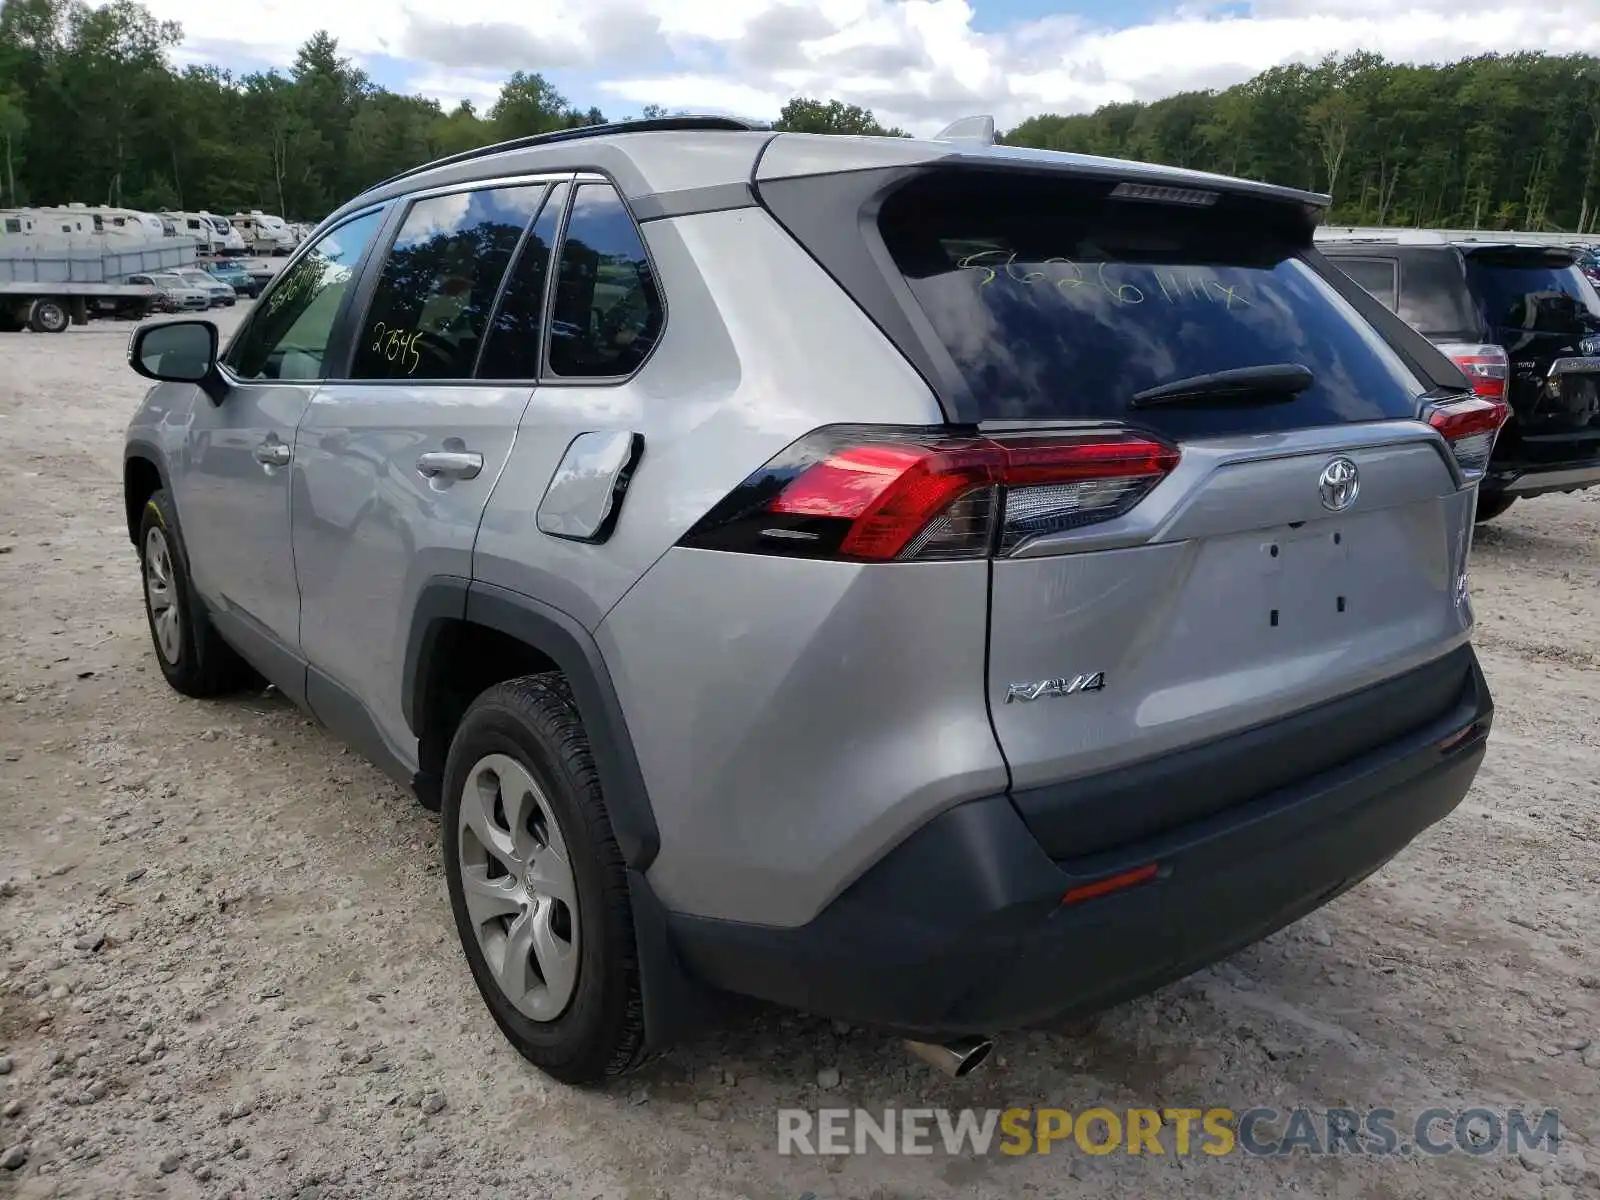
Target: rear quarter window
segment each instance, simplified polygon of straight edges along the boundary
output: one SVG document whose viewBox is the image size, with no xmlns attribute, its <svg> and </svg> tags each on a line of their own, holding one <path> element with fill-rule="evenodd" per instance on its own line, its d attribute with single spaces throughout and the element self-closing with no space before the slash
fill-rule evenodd
<svg viewBox="0 0 1600 1200">
<path fill-rule="evenodd" d="M 1339 258 L 1333 261 L 1356 282 L 1392 311 L 1396 311 L 1398 304 L 1398 265 L 1395 260 L 1384 258 L 1361 259 L 1357 258 Z"/>
<path fill-rule="evenodd" d="M 1298 255 L 1304 247 L 1283 229 L 1212 209 L 1111 200 L 1105 184 L 963 171 L 910 184 L 884 203 L 879 230 L 908 287 L 970 387 L 983 420 L 1118 420 L 1179 438 L 1261 432 L 1415 416 L 1417 398 L 1424 389 L 1377 332 Z M 1213 404 L 1130 411 L 1127 401 L 1140 390 L 1198 374 L 1281 362 L 1309 367 L 1314 385 L 1286 402 L 1229 406 Z"/>
</svg>

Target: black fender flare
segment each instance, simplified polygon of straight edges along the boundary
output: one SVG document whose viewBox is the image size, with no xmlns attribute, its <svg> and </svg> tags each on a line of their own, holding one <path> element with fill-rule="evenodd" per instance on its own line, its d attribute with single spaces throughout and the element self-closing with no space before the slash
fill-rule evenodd
<svg viewBox="0 0 1600 1200">
<path fill-rule="evenodd" d="M 639 963 L 647 1045 L 655 1052 L 666 1048 L 686 1031 L 703 1024 L 722 1007 L 719 994 L 697 981 L 683 966 L 668 930 L 668 914 L 645 875 L 660 848 L 659 834 L 621 704 L 598 644 L 582 623 L 561 610 L 513 590 L 457 577 L 434 577 L 421 588 L 408 639 L 404 668 L 408 686 L 401 702 L 407 725 L 420 736 L 420 715 L 428 711 L 427 689 L 432 656 L 439 651 L 441 634 L 455 621 L 484 626 L 520 641 L 552 660 L 567 678 L 590 742 L 612 825 L 625 862 Z"/>
<path fill-rule="evenodd" d="M 173 510 L 176 518 L 176 497 L 171 488 L 170 475 L 164 454 L 156 444 L 146 439 L 134 438 L 125 443 L 122 459 L 124 467 L 122 483 L 125 511 L 127 507 L 127 466 L 129 461 L 136 458 L 149 462 L 155 468 L 162 490 L 166 490 L 173 501 Z M 138 526 L 129 514 L 129 536 L 131 542 L 138 543 Z M 181 521 L 179 521 L 179 532 L 181 538 Z"/>
<path fill-rule="evenodd" d="M 407 643 L 403 677 L 409 682 L 401 704 L 408 727 L 420 737 L 421 714 L 428 711 L 427 685 L 441 634 L 450 623 L 461 621 L 490 628 L 522 642 L 552 660 L 568 679 L 592 748 L 613 828 L 627 868 L 643 874 L 660 849 L 659 833 L 622 707 L 600 649 L 589 631 L 566 612 L 513 590 L 457 577 L 435 577 L 420 588 Z"/>
</svg>

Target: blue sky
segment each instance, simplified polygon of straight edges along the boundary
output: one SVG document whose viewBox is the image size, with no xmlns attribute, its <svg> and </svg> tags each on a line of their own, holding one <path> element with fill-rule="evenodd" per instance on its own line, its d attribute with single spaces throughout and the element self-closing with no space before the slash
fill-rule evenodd
<svg viewBox="0 0 1600 1200">
<path fill-rule="evenodd" d="M 1226 87 L 1271 66 L 1362 48 L 1399 60 L 1437 62 L 1495 50 L 1600 51 L 1600 0 L 1128 0 L 669 0 L 524 0 L 453 0 L 445 6 L 371 0 L 260 0 L 245 9 L 205 0 L 144 0 L 158 16 L 181 21 L 187 36 L 179 57 L 245 69 L 288 63 L 300 41 L 326 27 L 375 79 L 387 87 L 487 105 L 506 76 L 516 69 L 541 72 L 579 107 L 599 106 L 609 117 L 636 114 L 645 103 L 769 119 L 794 94 L 837 98 L 871 107 L 884 122 L 927 133 L 960 116 L 989 112 L 1005 128 L 1034 113 L 1083 111 L 1111 101 L 1148 100 L 1189 88 Z"/>
</svg>

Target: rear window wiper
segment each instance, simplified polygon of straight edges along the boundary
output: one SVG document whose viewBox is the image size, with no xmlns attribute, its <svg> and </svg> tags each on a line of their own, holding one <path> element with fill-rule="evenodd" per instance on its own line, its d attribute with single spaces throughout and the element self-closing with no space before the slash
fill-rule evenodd
<svg viewBox="0 0 1600 1200">
<path fill-rule="evenodd" d="M 1129 402 L 1131 407 L 1140 408 L 1191 403 L 1210 403 L 1261 404 L 1285 402 L 1309 388 L 1314 383 L 1314 375 L 1307 367 L 1292 363 L 1277 363 L 1199 374 L 1145 389 L 1133 395 Z"/>
</svg>

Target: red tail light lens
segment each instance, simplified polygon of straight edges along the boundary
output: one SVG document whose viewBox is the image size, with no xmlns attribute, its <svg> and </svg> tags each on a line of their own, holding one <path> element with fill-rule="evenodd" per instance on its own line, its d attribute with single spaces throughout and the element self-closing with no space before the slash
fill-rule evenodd
<svg viewBox="0 0 1600 1200">
<path fill-rule="evenodd" d="M 1165 443 L 1119 431 L 1055 436 L 987 437 L 950 435 L 947 431 L 833 427 L 804 437 L 746 480 L 693 527 L 682 544 L 704 548 L 869 561 L 927 561 L 1012 552 L 1033 537 L 1119 516 L 1137 504 L 1178 462 L 1178 451 Z"/>
<path fill-rule="evenodd" d="M 1473 396 L 1433 406 L 1428 415 L 1429 422 L 1448 442 L 1464 475 L 1471 481 L 1479 480 L 1487 468 L 1498 432 L 1509 416 L 1509 406 L 1501 400 Z"/>
<path fill-rule="evenodd" d="M 1500 401 L 1505 399 L 1509 374 L 1509 359 L 1505 350 L 1499 345 L 1444 344 L 1439 347 L 1462 371 L 1467 378 L 1475 395 L 1487 399 Z"/>
</svg>

